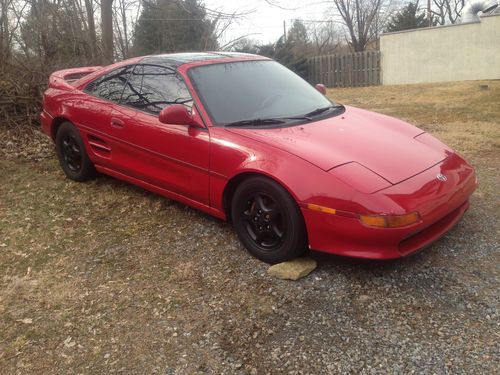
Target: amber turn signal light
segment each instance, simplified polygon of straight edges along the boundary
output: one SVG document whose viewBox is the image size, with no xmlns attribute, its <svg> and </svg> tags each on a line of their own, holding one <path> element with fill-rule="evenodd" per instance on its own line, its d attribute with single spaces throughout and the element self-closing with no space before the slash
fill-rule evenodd
<svg viewBox="0 0 500 375">
<path fill-rule="evenodd" d="M 359 217 L 361 222 L 366 225 L 369 226 L 387 228 L 397 228 L 407 226 L 416 223 L 420 220 L 420 215 L 416 212 L 412 212 L 404 215 L 360 215 Z"/>
</svg>

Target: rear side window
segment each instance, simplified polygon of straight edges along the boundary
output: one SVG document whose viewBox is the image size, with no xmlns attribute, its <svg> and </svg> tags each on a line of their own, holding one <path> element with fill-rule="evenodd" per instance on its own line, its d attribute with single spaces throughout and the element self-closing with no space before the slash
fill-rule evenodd
<svg viewBox="0 0 500 375">
<path fill-rule="evenodd" d="M 161 66 L 141 64 L 136 66 L 130 76 L 122 95 L 122 104 L 156 115 L 165 107 L 172 104 L 184 104 L 190 111 L 192 107 L 192 98 L 181 76 L 173 69 Z"/>
<path fill-rule="evenodd" d="M 133 66 L 126 66 L 114 70 L 98 78 L 87 85 L 84 91 L 92 95 L 115 102 L 120 102 L 121 96 L 125 85 L 132 70 Z"/>
</svg>

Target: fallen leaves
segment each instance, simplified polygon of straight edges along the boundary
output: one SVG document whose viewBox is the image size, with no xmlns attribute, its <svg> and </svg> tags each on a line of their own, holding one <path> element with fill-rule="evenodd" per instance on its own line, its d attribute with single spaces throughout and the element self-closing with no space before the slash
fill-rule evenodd
<svg viewBox="0 0 500 375">
<path fill-rule="evenodd" d="M 55 154 L 53 142 L 48 136 L 44 134 L 37 128 L 27 126 L 18 130 L 12 129 L 8 129 L 0 125 L 0 158 L 8 160 L 25 160 L 37 162 L 49 158 L 53 158 Z"/>
</svg>

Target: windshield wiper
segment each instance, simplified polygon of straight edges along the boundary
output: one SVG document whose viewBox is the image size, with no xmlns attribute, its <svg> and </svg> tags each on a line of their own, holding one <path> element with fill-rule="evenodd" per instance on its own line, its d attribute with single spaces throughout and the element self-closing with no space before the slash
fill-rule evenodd
<svg viewBox="0 0 500 375">
<path fill-rule="evenodd" d="M 319 108 L 312 111 L 303 115 L 293 116 L 289 117 L 269 118 L 263 118 L 249 119 L 232 122 L 224 124 L 225 128 L 226 127 L 253 126 L 283 124 L 289 120 L 303 120 L 312 121 L 311 117 L 319 115 L 330 110 L 337 109 L 342 109 L 345 107 L 342 105 L 330 105 L 330 106 Z"/>
<path fill-rule="evenodd" d="M 342 105 L 330 105 L 330 106 L 319 108 L 316 109 L 304 115 L 303 116 L 303 117 L 307 117 L 316 116 L 328 111 L 332 109 L 340 109 L 345 107 Z"/>
<path fill-rule="evenodd" d="M 249 119 L 232 122 L 223 125 L 226 127 L 251 126 L 267 125 L 282 124 L 286 122 L 278 118 L 257 118 L 255 119 Z"/>
</svg>

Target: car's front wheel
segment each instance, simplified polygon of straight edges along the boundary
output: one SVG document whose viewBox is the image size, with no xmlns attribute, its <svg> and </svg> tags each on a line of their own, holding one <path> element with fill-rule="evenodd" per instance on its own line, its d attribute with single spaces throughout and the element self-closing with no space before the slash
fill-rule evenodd
<svg viewBox="0 0 500 375">
<path fill-rule="evenodd" d="M 243 181 L 234 192 L 231 208 L 231 218 L 239 238 L 252 255 L 265 262 L 273 264 L 292 259 L 303 254 L 307 248 L 307 238 L 304 221 L 296 202 L 284 188 L 275 182 L 265 177 L 256 176 Z"/>
<path fill-rule="evenodd" d="M 96 171 L 86 152 L 85 147 L 77 129 L 69 122 L 63 122 L 57 130 L 56 139 L 56 149 L 59 161 L 62 168 L 67 177 L 73 180 L 81 182 L 86 181 L 96 176 Z"/>
</svg>

